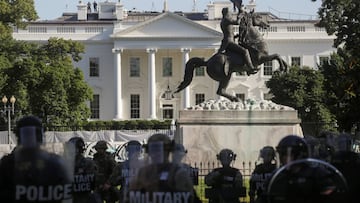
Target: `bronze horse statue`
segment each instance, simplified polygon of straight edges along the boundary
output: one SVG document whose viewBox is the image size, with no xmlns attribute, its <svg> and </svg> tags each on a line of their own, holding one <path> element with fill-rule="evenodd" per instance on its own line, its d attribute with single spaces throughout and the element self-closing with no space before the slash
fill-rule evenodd
<svg viewBox="0 0 360 203">
<path fill-rule="evenodd" d="M 198 57 L 194 57 L 188 60 L 186 64 L 184 79 L 178 87 L 175 93 L 178 93 L 188 86 L 192 82 L 193 72 L 196 68 L 204 66 L 206 67 L 207 74 L 214 80 L 219 82 L 217 93 L 219 95 L 229 99 L 231 101 L 240 101 L 240 99 L 227 93 L 226 90 L 233 72 L 243 73 L 247 71 L 248 69 L 244 62 L 244 56 L 226 49 L 225 53 L 217 53 L 212 56 L 206 61 L 203 59 Z M 261 16 L 252 11 L 245 14 L 244 18 L 246 23 L 246 29 L 243 38 L 239 44 L 249 50 L 252 63 L 256 67 L 268 61 L 277 60 L 279 64 L 280 71 L 287 71 L 288 64 L 281 58 L 279 54 L 275 54 L 269 55 L 267 45 L 261 34 L 256 26 L 260 27 L 265 29 L 269 27 L 269 24 L 261 19 Z"/>
</svg>

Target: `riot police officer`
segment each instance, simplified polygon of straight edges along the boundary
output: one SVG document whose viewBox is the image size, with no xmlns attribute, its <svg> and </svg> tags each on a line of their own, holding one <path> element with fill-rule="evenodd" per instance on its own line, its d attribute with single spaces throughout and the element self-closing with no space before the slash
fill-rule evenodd
<svg viewBox="0 0 360 203">
<path fill-rule="evenodd" d="M 144 161 L 141 156 L 142 154 L 142 145 L 139 141 L 135 140 L 130 140 L 132 141 L 127 142 L 125 147 L 127 159 L 123 162 L 121 162 L 117 164 L 112 173 L 109 179 L 111 185 L 115 187 L 116 187 L 120 186 L 120 190 L 118 193 L 118 199 L 122 202 L 126 202 L 128 201 L 128 197 L 129 185 L 130 183 L 137 174 L 139 168 L 143 167 L 144 163 Z"/>
<path fill-rule="evenodd" d="M 353 140 L 350 134 L 342 133 L 336 139 L 337 148 L 336 152 L 332 156 L 331 162 L 344 176 L 347 181 L 349 188 L 348 193 L 345 195 L 344 202 L 354 203 L 359 201 L 358 195 L 360 191 L 360 177 L 358 174 L 360 170 L 360 159 L 359 154 L 355 153 L 352 149 L 353 145 Z"/>
<path fill-rule="evenodd" d="M 95 187 L 95 181 L 96 167 L 94 162 L 89 158 L 85 158 L 83 154 L 85 150 L 85 143 L 82 137 L 71 137 L 65 144 L 65 157 L 71 167 L 73 174 L 73 202 L 79 203 L 83 203 L 94 202 L 95 198 L 93 194 Z"/>
<path fill-rule="evenodd" d="M 302 138 L 296 135 L 289 135 L 281 139 L 276 149 L 279 155 L 281 167 L 277 169 L 271 178 L 267 187 L 267 196 L 268 202 L 273 203 L 283 202 L 300 203 L 306 202 L 309 203 L 326 203 L 339 202 L 341 195 L 347 188 L 346 182 L 340 172 L 334 167 L 326 162 L 320 160 L 309 158 L 309 151 L 306 141 Z"/>
<path fill-rule="evenodd" d="M 244 191 L 242 174 L 238 169 L 230 166 L 232 161 L 235 161 L 236 155 L 232 150 L 228 149 L 222 149 L 217 156 L 217 158 L 223 166 L 215 169 L 205 176 L 205 184 L 212 187 L 211 189 L 206 191 L 206 195 L 209 199 L 209 203 L 240 203 L 239 198 L 247 195 L 245 191 Z"/>
<path fill-rule="evenodd" d="M 193 203 L 193 184 L 187 170 L 181 167 L 177 164 L 170 161 L 169 156 L 174 148 L 174 141 L 164 134 L 154 134 L 148 139 L 148 143 L 144 146 L 147 154 L 150 160 L 149 164 L 139 169 L 137 176 L 130 184 L 130 189 L 129 198 L 130 202 L 146 203 L 147 202 L 168 202 Z"/>
<path fill-rule="evenodd" d="M 18 121 L 16 127 L 16 135 L 18 143 L 16 149 L 10 154 L 2 158 L 0 166 L 0 198 L 2 202 L 60 202 L 67 200 L 71 201 L 71 197 L 72 187 L 70 175 L 64 160 L 58 155 L 44 151 L 40 147 L 43 142 L 44 131 L 40 119 L 34 116 L 25 116 Z"/>
<path fill-rule="evenodd" d="M 112 203 L 116 201 L 117 197 L 115 189 L 110 183 L 110 182 L 109 178 L 116 164 L 114 159 L 113 156 L 106 150 L 108 149 L 107 142 L 103 140 L 99 140 L 94 147 L 96 151 L 94 155 L 93 159 L 97 168 L 96 178 L 96 191 L 101 197 L 101 199 L 107 203 Z"/>
<path fill-rule="evenodd" d="M 250 190 L 249 188 L 250 203 L 257 202 L 262 202 L 262 195 L 265 190 L 265 183 L 271 176 L 274 170 L 276 170 L 275 155 L 275 149 L 271 146 L 264 146 L 260 151 L 260 158 L 261 158 L 263 162 L 255 167 L 250 179 Z"/>
</svg>

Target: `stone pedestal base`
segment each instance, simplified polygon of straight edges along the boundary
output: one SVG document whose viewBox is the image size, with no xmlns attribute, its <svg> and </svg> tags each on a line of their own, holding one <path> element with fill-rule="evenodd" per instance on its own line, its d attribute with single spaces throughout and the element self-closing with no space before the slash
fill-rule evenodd
<svg viewBox="0 0 360 203">
<path fill-rule="evenodd" d="M 177 122 L 177 133 L 174 141 L 183 143 L 188 151 L 187 157 L 185 161 L 188 163 L 201 162 L 206 163 L 216 161 L 216 156 L 222 148 L 227 148 L 233 150 L 237 155 L 237 160 L 234 166 L 239 168 L 243 161 L 247 163 L 250 161 L 253 162 L 258 161 L 259 151 L 263 146 L 269 145 L 275 147 L 284 136 L 291 134 L 302 136 L 302 130 L 300 126 L 300 120 L 297 115 L 297 111 L 293 110 L 199 110 L 181 110 Z"/>
</svg>

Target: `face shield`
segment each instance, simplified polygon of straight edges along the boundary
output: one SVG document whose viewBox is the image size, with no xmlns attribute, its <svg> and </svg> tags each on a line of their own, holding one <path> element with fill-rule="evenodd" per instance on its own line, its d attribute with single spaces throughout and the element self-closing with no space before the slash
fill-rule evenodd
<svg viewBox="0 0 360 203">
<path fill-rule="evenodd" d="M 165 144 L 161 141 L 153 141 L 155 142 L 148 143 L 148 154 L 151 159 L 151 163 L 154 163 L 159 164 L 164 163 L 166 157 L 164 156 L 167 156 L 167 152 L 165 152 L 164 145 Z"/>
<path fill-rule="evenodd" d="M 43 135 L 38 135 L 39 132 L 37 127 L 33 126 L 24 126 L 19 129 L 19 137 L 20 141 L 19 145 L 25 148 L 34 148 L 39 146 L 40 144 L 38 140 L 38 136 L 42 136 Z"/>
<path fill-rule="evenodd" d="M 348 188 L 345 178 L 335 167 L 328 163 L 317 159 L 308 158 L 306 159 L 301 159 L 292 161 L 278 169 L 270 179 L 268 184 L 266 193 L 267 195 L 267 202 L 271 203 L 294 202 L 328 202 L 338 195 L 345 195 Z"/>
</svg>

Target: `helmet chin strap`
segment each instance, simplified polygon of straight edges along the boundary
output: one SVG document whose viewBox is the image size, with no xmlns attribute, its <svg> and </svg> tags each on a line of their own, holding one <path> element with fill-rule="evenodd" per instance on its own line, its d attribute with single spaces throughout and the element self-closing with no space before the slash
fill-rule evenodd
<svg viewBox="0 0 360 203">
<path fill-rule="evenodd" d="M 25 148 L 34 148 L 38 146 L 39 144 L 37 141 L 37 130 L 35 126 L 25 126 L 20 128 L 20 142 L 19 144 Z"/>
</svg>

